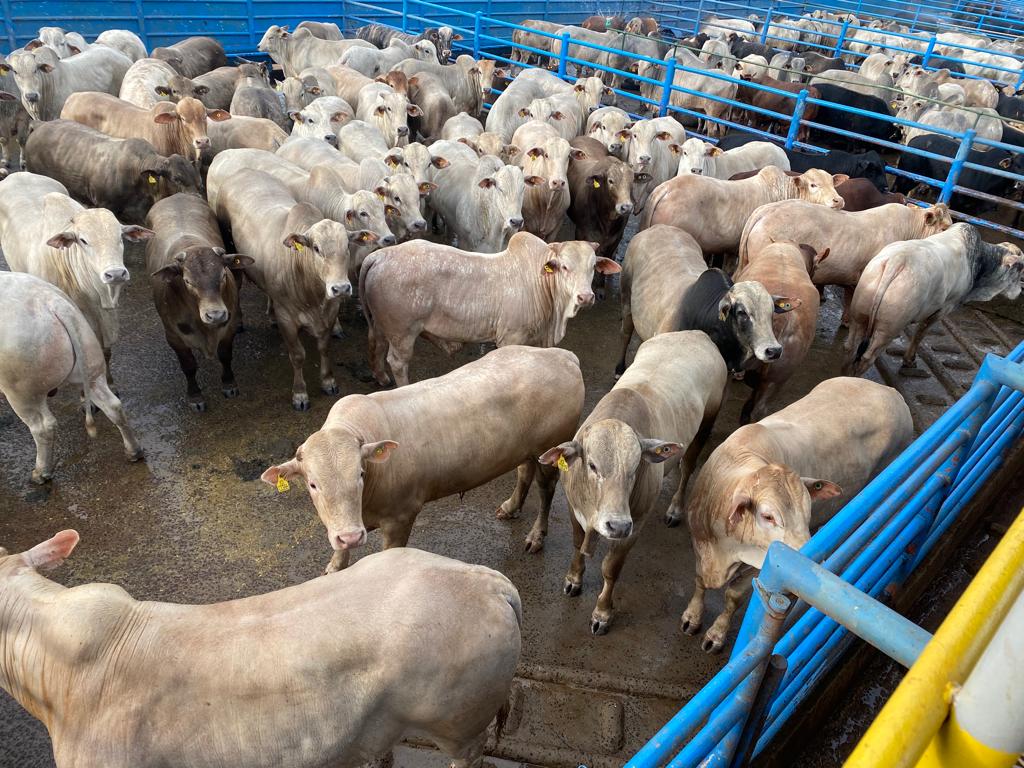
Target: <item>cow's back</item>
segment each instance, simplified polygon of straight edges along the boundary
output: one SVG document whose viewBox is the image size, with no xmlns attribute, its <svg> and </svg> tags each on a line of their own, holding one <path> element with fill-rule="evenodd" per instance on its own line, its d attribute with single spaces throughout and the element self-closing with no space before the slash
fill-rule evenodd
<svg viewBox="0 0 1024 768">
<path fill-rule="evenodd" d="M 686 231 L 666 225 L 657 225 L 635 235 L 627 249 L 623 262 L 623 285 L 628 282 L 629 301 L 635 329 L 641 340 L 648 340 L 657 334 L 677 328 L 682 296 L 706 268 L 699 244 Z"/>
</svg>

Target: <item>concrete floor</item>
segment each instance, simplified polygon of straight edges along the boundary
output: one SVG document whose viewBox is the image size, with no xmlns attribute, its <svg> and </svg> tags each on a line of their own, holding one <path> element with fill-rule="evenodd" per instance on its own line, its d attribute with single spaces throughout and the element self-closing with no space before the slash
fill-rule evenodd
<svg viewBox="0 0 1024 768">
<path fill-rule="evenodd" d="M 59 462 L 52 485 L 38 489 L 27 482 L 35 452 L 27 429 L 0 400 L 0 544 L 21 552 L 63 528 L 77 528 L 83 538 L 73 557 L 52 577 L 69 586 L 97 580 L 119 584 L 139 599 L 193 603 L 222 601 L 277 589 L 318 576 L 330 553 L 324 531 L 302 486 L 282 495 L 258 480 L 264 468 L 290 457 L 298 444 L 320 426 L 335 398 L 315 393 L 315 366 L 307 365 L 313 409 L 299 414 L 290 408 L 290 366 L 276 330 L 267 322 L 264 299 L 250 283 L 242 291 L 247 330 L 236 342 L 236 373 L 242 396 L 225 401 L 219 393 L 216 363 L 204 363 L 200 381 L 208 385 L 209 410 L 199 415 L 186 407 L 184 381 L 153 307 L 141 252 L 135 248 L 125 260 L 134 277 L 122 296 L 121 337 L 114 349 L 113 375 L 147 456 L 144 463 L 126 464 L 116 430 L 100 415 L 98 439 L 86 439 L 76 391 L 64 390 L 55 396 Z M 643 531 L 616 591 L 617 615 L 608 636 L 593 637 L 587 628 L 601 580 L 596 561 L 588 569 L 581 598 L 562 594 L 562 581 L 572 551 L 565 495 L 557 491 L 546 549 L 539 555 L 524 555 L 522 544 L 537 506 L 533 495 L 521 518 L 510 523 L 495 519 L 494 511 L 513 485 L 512 473 L 479 489 L 429 505 L 417 521 L 410 545 L 501 570 L 521 591 L 525 618 L 522 662 L 507 734 L 493 754 L 513 761 L 556 766 L 619 766 L 707 681 L 727 658 L 702 654 L 698 639 L 680 634 L 677 622 L 692 588 L 693 558 L 686 528 L 668 529 L 654 516 Z M 1007 308 L 988 304 L 985 315 L 970 309 L 926 339 L 918 373 L 901 377 L 889 356 L 872 375 L 897 385 L 911 404 L 919 430 L 966 389 L 985 350 L 1004 353 L 1024 332 Z M 587 387 L 587 411 L 609 390 L 619 342 L 617 289 L 609 297 L 571 322 L 563 345 L 579 355 Z M 38 768 L 53 765 L 46 730 L 0 692 L 0 768 Z M 783 391 L 778 407 L 803 395 L 822 379 L 839 374 L 842 336 L 835 342 L 839 303 L 833 298 L 823 306 L 818 334 L 806 367 Z M 356 320 L 346 325 L 347 338 L 331 342 L 342 394 L 373 391 L 365 379 L 365 324 Z M 421 343 L 411 369 L 413 381 L 444 373 L 474 357 L 466 352 L 451 360 Z M 749 390 L 736 381 L 718 422 L 712 446 L 737 426 L 739 409 Z M 403 749 L 398 764 L 416 765 L 423 752 Z M 379 549 L 378 534 L 372 534 L 363 555 Z M 721 607 L 715 595 L 708 610 Z"/>
</svg>

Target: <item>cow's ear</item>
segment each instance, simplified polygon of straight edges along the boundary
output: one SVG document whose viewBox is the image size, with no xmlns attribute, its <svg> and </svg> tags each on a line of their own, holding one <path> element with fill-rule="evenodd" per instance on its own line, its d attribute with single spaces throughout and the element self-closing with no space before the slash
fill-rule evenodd
<svg viewBox="0 0 1024 768">
<path fill-rule="evenodd" d="M 617 132 L 615 137 L 624 142 L 629 140 L 633 137 L 629 130 L 624 129 Z"/>
<path fill-rule="evenodd" d="M 846 174 L 834 174 L 832 177 L 834 187 L 837 186 L 850 180 L 850 176 Z"/>
<path fill-rule="evenodd" d="M 485 189 L 489 189 L 494 187 L 496 183 L 494 179 L 490 177 L 485 177 L 478 182 L 478 187 Z"/>
<path fill-rule="evenodd" d="M 380 116 L 386 113 L 386 105 L 378 105 L 374 110 L 374 114 Z"/>
<path fill-rule="evenodd" d="M 296 123 L 300 123 L 302 119 L 300 111 L 296 110 L 288 110 L 287 115 Z"/>
<path fill-rule="evenodd" d="M 603 180 L 601 176 L 595 175 L 591 175 L 586 178 L 586 184 L 596 189 L 600 189 L 603 185 Z"/>
<path fill-rule="evenodd" d="M 621 273 L 621 266 L 612 259 L 604 257 L 599 257 L 595 263 L 595 272 L 606 275 Z M 592 246 L 597 244 L 590 243 Z"/>
<path fill-rule="evenodd" d="M 157 95 L 162 96 L 171 96 L 171 89 L 167 86 L 162 85 L 158 85 L 154 87 L 154 91 Z"/>
<path fill-rule="evenodd" d="M 532 114 L 528 108 L 524 107 L 519 109 L 518 116 L 524 118 L 531 118 Z"/>
<path fill-rule="evenodd" d="M 418 184 L 418 189 L 420 196 L 425 196 L 436 190 L 439 186 L 433 182 L 425 181 Z"/>
<path fill-rule="evenodd" d="M 0 101 L 15 101 L 19 98 L 15 96 L 15 95 L 5 91 L 0 91 Z M 0 74 L 2 74 L 2 68 L 0 68 Z"/>
<path fill-rule="evenodd" d="M 383 463 L 389 460 L 393 451 L 400 446 L 397 442 L 390 440 L 383 440 L 370 443 L 364 443 L 360 449 L 362 459 L 366 462 Z"/>
<path fill-rule="evenodd" d="M 680 454 L 685 450 L 684 446 L 674 442 L 668 442 L 652 439 L 641 439 L 642 458 L 649 463 L 655 464 L 660 463 Z"/>
<path fill-rule="evenodd" d="M 539 147 L 533 147 L 527 151 L 526 155 L 530 158 L 535 159 L 543 155 L 543 149 Z"/>
<path fill-rule="evenodd" d="M 181 265 L 177 263 L 173 263 L 165 266 L 151 273 L 152 277 L 162 279 L 165 283 L 170 283 L 178 277 L 182 275 L 183 271 Z"/>
<path fill-rule="evenodd" d="M 816 267 L 829 256 L 830 252 L 830 248 L 826 247 L 823 251 L 814 255 L 812 261 L 814 267 Z"/>
<path fill-rule="evenodd" d="M 462 34 L 458 33 L 454 33 L 451 39 L 454 41 L 460 41 L 464 39 Z"/>
<path fill-rule="evenodd" d="M 572 160 L 579 161 L 583 161 L 589 158 L 583 150 L 573 148 L 570 151 L 570 156 Z"/>
<path fill-rule="evenodd" d="M 504 79 L 508 76 L 506 70 L 502 68 L 495 68 L 492 74 L 492 78 L 500 78 Z"/>
<path fill-rule="evenodd" d="M 384 209 L 386 216 L 396 217 L 400 216 L 400 210 L 396 207 L 389 204 L 385 204 Z"/>
<path fill-rule="evenodd" d="M 837 497 L 842 495 L 842 489 L 838 484 L 825 480 L 807 477 L 801 477 L 801 481 L 807 489 L 810 495 L 812 500 L 823 500 Z"/>
<path fill-rule="evenodd" d="M 260 479 L 269 485 L 277 487 L 279 491 L 284 491 L 288 489 L 287 483 L 282 481 L 288 480 L 303 476 L 297 459 L 294 458 L 286 462 L 269 468 L 263 472 Z"/>
<path fill-rule="evenodd" d="M 209 91 L 209 87 L 202 85 L 197 85 L 193 87 L 193 92 L 198 96 L 203 96 L 208 95 Z"/>
<path fill-rule="evenodd" d="M 561 112 L 556 110 L 555 112 L 551 113 L 550 118 L 557 120 L 561 120 L 565 119 L 565 115 Z"/>
<path fill-rule="evenodd" d="M 332 114 L 329 119 L 329 122 L 340 122 L 350 116 L 347 112 L 339 111 Z"/>
<path fill-rule="evenodd" d="M 752 499 L 745 489 L 741 488 L 737 488 L 733 495 L 726 520 L 726 532 L 730 533 L 735 530 L 742 520 L 745 514 L 753 509 L 754 503 Z"/>
<path fill-rule="evenodd" d="M 207 110 L 207 117 L 216 122 L 221 122 L 231 118 L 231 114 L 225 110 L 219 109 Z"/>
<path fill-rule="evenodd" d="M 5 63 L 0 62 L 0 75 L 7 75 L 11 70 L 10 66 Z"/>
<path fill-rule="evenodd" d="M 137 225 L 124 225 L 122 228 L 122 237 L 130 242 L 141 242 L 146 241 L 155 236 L 155 231 Z"/>
<path fill-rule="evenodd" d="M 544 185 L 546 182 L 546 178 L 536 175 L 532 175 L 524 177 L 524 183 L 528 186 L 532 187 Z"/>
<path fill-rule="evenodd" d="M 44 46 L 42 41 L 38 39 L 33 39 L 24 46 L 24 51 L 29 52 L 37 49 Z"/>
<path fill-rule="evenodd" d="M 798 298 L 793 298 L 778 296 L 773 296 L 774 313 L 777 314 L 787 313 L 797 308 L 802 305 L 802 300 Z"/>
<path fill-rule="evenodd" d="M 557 258 L 549 258 L 543 266 L 542 274 L 547 275 L 556 273 L 561 269 L 561 264 Z"/>
<path fill-rule="evenodd" d="M 446 158 L 439 156 L 431 158 L 431 163 L 435 168 L 439 169 L 443 169 L 448 167 L 450 163 Z"/>
<path fill-rule="evenodd" d="M 998 164 L 1000 168 L 1007 169 L 1011 166 L 1012 160 L 1012 156 L 1008 156 L 1002 160 Z"/>
<path fill-rule="evenodd" d="M 254 258 L 245 255 L 230 253 L 223 253 L 222 258 L 225 267 L 235 270 L 240 270 L 245 268 L 254 264 Z"/>
<path fill-rule="evenodd" d="M 578 83 L 574 85 L 574 91 L 578 93 L 585 91 L 585 87 L 582 83 Z"/>
<path fill-rule="evenodd" d="M 669 145 L 669 149 L 672 155 L 680 155 L 682 151 L 682 146 L 679 144 L 674 142 Z"/>
<path fill-rule="evenodd" d="M 67 44 L 68 50 L 74 55 L 81 53 L 81 49 L 71 44 Z"/>
<path fill-rule="evenodd" d="M 61 564 L 71 553 L 78 543 L 80 538 L 77 532 L 69 529 L 58 533 L 50 539 L 35 546 L 23 554 L 24 559 L 30 567 L 47 570 L 55 568 Z"/>
<path fill-rule="evenodd" d="M 73 232 L 68 231 L 57 234 L 46 241 L 47 246 L 57 249 L 65 249 L 71 247 L 74 243 L 78 242 L 78 236 Z"/>
<path fill-rule="evenodd" d="M 314 86 L 310 86 L 304 89 L 310 95 L 319 96 L 323 95 L 323 89 L 315 84 Z"/>
<path fill-rule="evenodd" d="M 502 151 L 508 158 L 512 158 L 520 152 L 520 148 L 517 146 L 512 144 L 508 144 L 503 146 Z"/>
<path fill-rule="evenodd" d="M 581 448 L 578 442 L 571 440 L 563 443 L 548 450 L 537 459 L 542 464 L 558 466 L 560 469 L 567 470 L 570 463 L 580 458 Z"/>
<path fill-rule="evenodd" d="M 371 244 L 377 242 L 379 238 L 377 234 L 369 230 L 360 230 L 349 232 L 349 243 L 357 245 L 366 244 Z"/>
<path fill-rule="evenodd" d="M 306 248 L 312 247 L 312 242 L 304 235 L 297 233 L 290 233 L 283 241 L 283 245 L 286 247 L 291 248 L 301 253 Z"/>
<path fill-rule="evenodd" d="M 726 293 L 720 301 L 719 304 L 719 320 L 724 322 L 732 308 L 732 298 L 730 293 Z"/>
<path fill-rule="evenodd" d="M 408 105 L 406 110 L 408 116 L 415 117 L 420 117 L 424 114 L 422 109 L 418 106 L 414 104 Z"/>
<path fill-rule="evenodd" d="M 177 114 L 173 111 L 167 111 L 165 112 L 160 112 L 154 116 L 154 123 L 163 125 L 175 122 L 178 118 Z"/>
</svg>

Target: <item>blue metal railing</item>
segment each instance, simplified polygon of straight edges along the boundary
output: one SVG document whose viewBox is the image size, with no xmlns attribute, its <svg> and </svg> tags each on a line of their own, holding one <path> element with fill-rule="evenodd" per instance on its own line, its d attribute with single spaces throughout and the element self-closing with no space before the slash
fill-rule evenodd
<svg viewBox="0 0 1024 768">
<path fill-rule="evenodd" d="M 801 555 L 836 577 L 813 576 L 799 566 L 798 555 L 770 549 L 742 624 L 730 662 L 628 762 L 627 768 L 655 768 L 666 763 L 675 768 L 729 765 L 768 656 L 773 652 L 787 658 L 788 670 L 771 704 L 755 751 L 762 750 L 837 661 L 856 633 L 908 666 L 919 652 L 921 638 L 913 630 L 893 631 L 893 617 L 880 617 L 877 609 L 850 592 L 850 585 L 876 599 L 891 593 L 928 554 L 943 533 L 1020 440 L 1024 424 L 1024 342 L 1004 359 L 991 355 L 985 359 L 971 389 L 815 535 L 801 550 Z M 764 599 L 787 592 L 802 597 L 782 620 L 778 605 Z"/>
</svg>

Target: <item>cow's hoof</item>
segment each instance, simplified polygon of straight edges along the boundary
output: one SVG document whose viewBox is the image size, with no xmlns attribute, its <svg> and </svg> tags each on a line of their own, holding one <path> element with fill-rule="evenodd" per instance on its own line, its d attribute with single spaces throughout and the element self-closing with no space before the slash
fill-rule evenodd
<svg viewBox="0 0 1024 768">
<path fill-rule="evenodd" d="M 224 386 L 222 389 L 222 393 L 225 398 L 230 399 L 238 397 L 240 393 L 236 385 L 231 385 L 229 386 Z"/>
<path fill-rule="evenodd" d="M 201 399 L 197 400 L 189 400 L 189 407 L 194 411 L 200 413 L 207 411 L 207 404 L 204 400 Z"/>
<path fill-rule="evenodd" d="M 303 393 L 293 395 L 292 404 L 293 409 L 297 411 L 306 411 L 310 409 L 310 402 L 307 394 Z"/>
<path fill-rule="evenodd" d="M 129 462 L 135 463 L 140 461 L 144 459 L 144 454 L 143 449 L 139 448 L 134 450 L 128 451 L 125 452 L 126 457 Z"/>
<path fill-rule="evenodd" d="M 323 575 L 328 575 L 332 573 L 338 572 L 340 570 L 331 560 L 325 567 L 323 571 Z"/>
<path fill-rule="evenodd" d="M 722 650 L 724 643 L 724 638 L 720 637 L 716 634 L 712 634 L 712 630 L 709 630 L 705 635 L 702 641 L 701 647 L 704 652 L 708 654 L 717 654 Z"/>
<path fill-rule="evenodd" d="M 340 323 L 335 323 L 332 329 L 331 333 L 331 337 L 337 339 L 342 339 L 346 337 Z"/>
<path fill-rule="evenodd" d="M 321 389 L 324 394 L 331 395 L 336 395 L 339 393 L 339 389 L 335 381 L 332 379 L 321 383 Z"/>
<path fill-rule="evenodd" d="M 495 515 L 497 519 L 506 520 L 510 520 L 518 518 L 520 510 L 516 509 L 506 510 L 506 502 L 497 508 Z"/>
<path fill-rule="evenodd" d="M 591 633 L 596 636 L 599 636 L 607 634 L 610 623 L 610 618 L 606 619 L 592 617 L 590 624 Z"/>
<path fill-rule="evenodd" d="M 901 370 L 913 370 L 917 368 L 917 363 L 916 358 L 909 361 L 905 359 L 902 361 Z"/>
<path fill-rule="evenodd" d="M 669 527 L 678 527 L 681 522 L 681 516 L 673 513 L 672 510 L 666 512 L 664 519 L 665 525 Z"/>
<path fill-rule="evenodd" d="M 567 578 L 566 578 L 564 583 L 563 590 L 564 594 L 571 597 L 575 597 L 580 595 L 582 591 L 582 587 L 580 583 L 576 583 Z"/>
<path fill-rule="evenodd" d="M 52 478 L 52 474 L 48 473 L 44 473 L 39 470 L 33 470 L 31 477 L 31 482 L 36 485 L 45 485 L 50 482 Z"/>
<path fill-rule="evenodd" d="M 684 634 L 692 636 L 696 635 L 700 628 L 702 623 L 700 618 L 691 617 L 684 613 L 680 622 L 680 628 Z"/>
<path fill-rule="evenodd" d="M 544 546 L 545 535 L 544 534 L 531 531 L 527 536 L 525 540 L 524 549 L 524 553 L 535 554 L 541 552 Z"/>
</svg>

